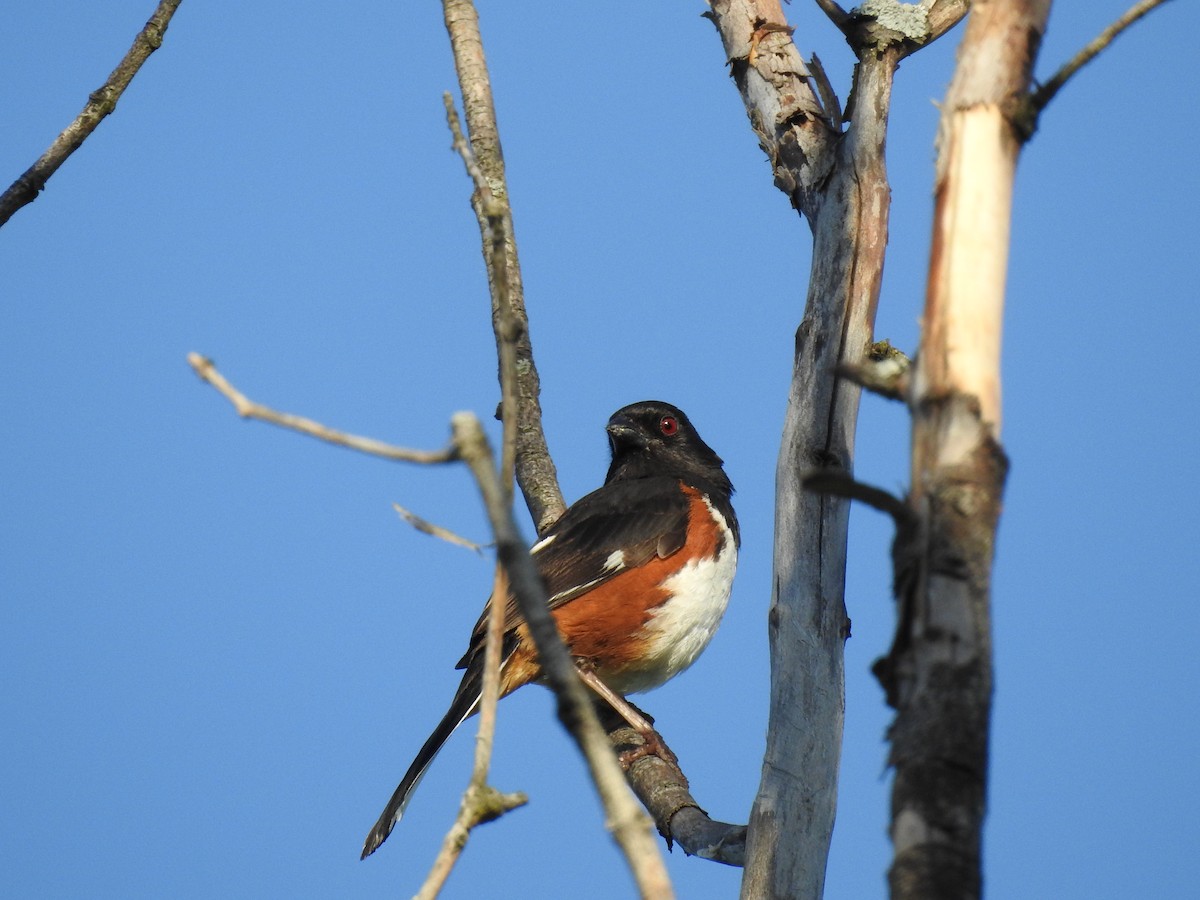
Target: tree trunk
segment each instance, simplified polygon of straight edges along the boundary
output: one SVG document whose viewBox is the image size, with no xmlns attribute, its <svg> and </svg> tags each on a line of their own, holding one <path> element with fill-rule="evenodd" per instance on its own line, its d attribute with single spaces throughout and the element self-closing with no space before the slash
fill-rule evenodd
<svg viewBox="0 0 1200 900">
<path fill-rule="evenodd" d="M 783 896 L 820 897 L 835 816 L 844 712 L 844 643 L 850 632 L 844 597 L 848 500 L 805 490 L 801 480 L 815 468 L 851 469 L 860 388 L 834 375 L 839 363 L 860 363 L 871 339 L 883 265 L 890 197 L 883 152 L 892 80 L 899 54 L 893 50 L 860 64 L 858 81 L 861 115 L 837 149 L 838 162 L 811 220 L 814 233 L 813 265 L 804 317 L 797 333 L 794 369 L 776 482 L 775 576 L 769 623 L 772 664 L 770 727 L 760 789 L 751 816 L 743 897 Z"/>
<path fill-rule="evenodd" d="M 888 875 L 893 899 L 979 898 L 982 890 L 981 836 L 985 811 L 992 674 L 990 603 L 991 569 L 1007 461 L 1000 443 L 1000 345 L 1013 179 L 1022 136 L 1014 121 L 1029 90 L 1032 68 L 1049 11 L 1050 0 L 977 0 L 972 7 L 939 129 L 934 228 L 922 343 L 910 396 L 914 422 L 910 519 L 896 539 L 896 584 L 900 610 L 895 645 L 876 670 L 897 713 L 890 732 L 893 784 L 891 833 L 895 856 Z"/>
</svg>

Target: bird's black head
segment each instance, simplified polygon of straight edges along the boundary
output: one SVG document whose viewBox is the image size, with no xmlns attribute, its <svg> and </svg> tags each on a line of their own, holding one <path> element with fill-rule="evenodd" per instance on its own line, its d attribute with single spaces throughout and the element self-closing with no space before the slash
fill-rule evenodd
<svg viewBox="0 0 1200 900">
<path fill-rule="evenodd" d="M 685 414 L 675 406 L 661 401 L 642 401 L 622 408 L 612 415 L 606 427 L 612 452 L 612 461 L 605 482 L 660 475 L 674 475 L 690 483 L 700 482 L 705 486 L 732 494 L 733 488 L 722 467 L 723 461 L 701 438 Z"/>
</svg>

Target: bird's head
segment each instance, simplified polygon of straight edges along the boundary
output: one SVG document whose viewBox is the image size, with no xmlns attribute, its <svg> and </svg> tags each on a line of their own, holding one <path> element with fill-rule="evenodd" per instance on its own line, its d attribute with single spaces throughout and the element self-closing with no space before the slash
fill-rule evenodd
<svg viewBox="0 0 1200 900">
<path fill-rule="evenodd" d="M 697 481 L 732 494 L 733 488 L 722 467 L 724 462 L 701 438 L 685 414 L 675 406 L 661 401 L 642 401 L 622 408 L 612 415 L 606 427 L 613 458 L 605 481 L 674 474 L 689 483 Z"/>
</svg>

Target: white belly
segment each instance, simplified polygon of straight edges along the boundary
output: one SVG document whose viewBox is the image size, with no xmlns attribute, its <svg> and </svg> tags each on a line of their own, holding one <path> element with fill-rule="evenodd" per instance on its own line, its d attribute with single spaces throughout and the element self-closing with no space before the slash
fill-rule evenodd
<svg viewBox="0 0 1200 900">
<path fill-rule="evenodd" d="M 690 563 L 662 584 L 673 598 L 658 608 L 641 631 L 647 642 L 647 655 L 636 670 L 625 672 L 610 685 L 621 694 L 637 693 L 655 688 L 689 667 L 706 647 L 715 633 L 728 604 L 737 561 L 737 550 L 733 534 L 722 521 L 723 539 L 721 552 L 716 558 Z"/>
</svg>

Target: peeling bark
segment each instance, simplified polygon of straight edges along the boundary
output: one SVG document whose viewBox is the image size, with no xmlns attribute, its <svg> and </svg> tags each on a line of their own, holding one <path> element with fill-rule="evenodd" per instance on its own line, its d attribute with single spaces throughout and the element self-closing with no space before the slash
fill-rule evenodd
<svg viewBox="0 0 1200 900">
<path fill-rule="evenodd" d="M 797 330 L 793 377 L 777 470 L 775 572 L 769 623 L 772 665 L 770 723 L 762 779 L 749 824 L 742 897 L 821 897 L 835 814 L 844 712 L 844 642 L 850 629 L 843 598 L 849 504 L 844 498 L 806 491 L 803 478 L 815 469 L 851 472 L 859 387 L 837 376 L 839 367 L 861 363 L 871 341 L 887 238 L 890 197 L 884 154 L 893 79 L 899 60 L 940 36 L 963 16 L 963 2 L 936 2 L 917 5 L 875 1 L 847 14 L 834 4 L 823 4 L 858 56 L 854 93 L 843 117 L 819 66 L 810 69 L 798 51 L 778 0 L 714 0 L 708 14 L 718 29 L 733 78 L 778 186 L 810 223 L 814 241 L 812 268 L 803 317 Z"/>
</svg>

